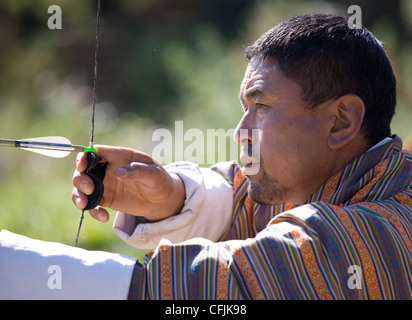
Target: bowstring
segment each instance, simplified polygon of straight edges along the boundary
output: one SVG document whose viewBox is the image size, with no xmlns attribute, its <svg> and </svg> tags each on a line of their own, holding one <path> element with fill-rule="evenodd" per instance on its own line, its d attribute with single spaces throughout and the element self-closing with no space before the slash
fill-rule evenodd
<svg viewBox="0 0 412 320">
<path fill-rule="evenodd" d="M 96 46 L 95 44 L 94 65 L 93 88 L 92 111 L 91 127 L 91 131 L 90 142 L 89 147 L 94 148 L 94 140 L 95 122 L 96 100 L 97 75 L 98 63 L 99 40 L 100 18 L 100 0 L 97 1 L 96 25 L 96 33 L 95 38 Z M 75 243 L 75 247 L 77 247 L 81 228 L 84 217 L 84 211 L 82 209 Z"/>
<path fill-rule="evenodd" d="M 92 113 L 91 128 L 90 147 L 94 148 L 94 130 L 96 103 L 96 95 L 97 79 L 98 57 L 99 47 L 99 43 L 100 15 L 100 0 L 98 0 L 97 4 L 96 25 L 96 33 L 95 40 L 96 44 L 95 48 L 94 67 L 93 88 L 93 94 Z"/>
</svg>

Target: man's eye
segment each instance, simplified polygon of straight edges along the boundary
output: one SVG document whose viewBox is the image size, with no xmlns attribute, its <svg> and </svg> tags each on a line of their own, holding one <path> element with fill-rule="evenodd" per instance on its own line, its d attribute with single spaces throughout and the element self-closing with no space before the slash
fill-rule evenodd
<svg viewBox="0 0 412 320">
<path fill-rule="evenodd" d="M 257 109 L 261 109 L 267 107 L 266 105 L 259 103 L 258 103 L 255 105 Z"/>
</svg>

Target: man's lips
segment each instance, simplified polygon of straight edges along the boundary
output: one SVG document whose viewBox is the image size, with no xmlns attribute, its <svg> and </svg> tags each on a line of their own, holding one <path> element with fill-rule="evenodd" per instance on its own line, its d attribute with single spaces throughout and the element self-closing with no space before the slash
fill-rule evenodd
<svg viewBox="0 0 412 320">
<path fill-rule="evenodd" d="M 259 161 L 256 159 L 254 159 L 244 154 L 241 154 L 240 157 L 240 162 L 244 165 L 242 169 L 242 173 L 245 175 L 254 175 L 258 173 L 260 169 L 260 161 Z"/>
<path fill-rule="evenodd" d="M 254 159 L 250 156 L 249 156 L 245 153 L 241 153 L 240 156 L 240 162 L 245 166 L 246 166 L 254 162 L 260 162 L 256 159 Z"/>
</svg>

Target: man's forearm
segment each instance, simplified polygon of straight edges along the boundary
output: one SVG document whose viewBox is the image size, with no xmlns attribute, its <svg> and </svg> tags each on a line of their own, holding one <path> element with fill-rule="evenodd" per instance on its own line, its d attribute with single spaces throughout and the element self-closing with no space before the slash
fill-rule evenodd
<svg viewBox="0 0 412 320">
<path fill-rule="evenodd" d="M 210 240 L 217 241 L 227 229 L 230 225 L 232 217 L 233 201 L 233 189 L 225 179 L 219 174 L 207 168 L 200 168 L 196 164 L 184 162 L 186 163 L 177 163 L 166 168 L 170 173 L 178 175 L 185 185 L 185 194 L 186 200 L 181 212 L 163 220 L 155 222 L 142 222 L 140 218 L 119 212 L 116 217 L 113 227 L 116 233 L 126 242 L 135 247 L 143 249 L 154 249 L 162 238 L 166 238 L 174 243 L 181 242 L 196 237 L 202 237 Z"/>
</svg>

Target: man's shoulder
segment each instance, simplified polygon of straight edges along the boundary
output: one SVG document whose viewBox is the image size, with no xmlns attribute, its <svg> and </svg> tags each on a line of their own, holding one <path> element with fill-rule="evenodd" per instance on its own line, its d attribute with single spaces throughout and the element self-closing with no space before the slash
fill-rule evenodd
<svg viewBox="0 0 412 320">
<path fill-rule="evenodd" d="M 229 184 L 233 185 L 234 181 L 245 180 L 246 180 L 246 178 L 242 173 L 241 167 L 240 166 L 237 161 L 228 161 L 226 162 L 221 162 L 217 163 L 212 166 L 211 167 L 212 170 L 218 173 L 224 177 L 229 183 Z"/>
</svg>

